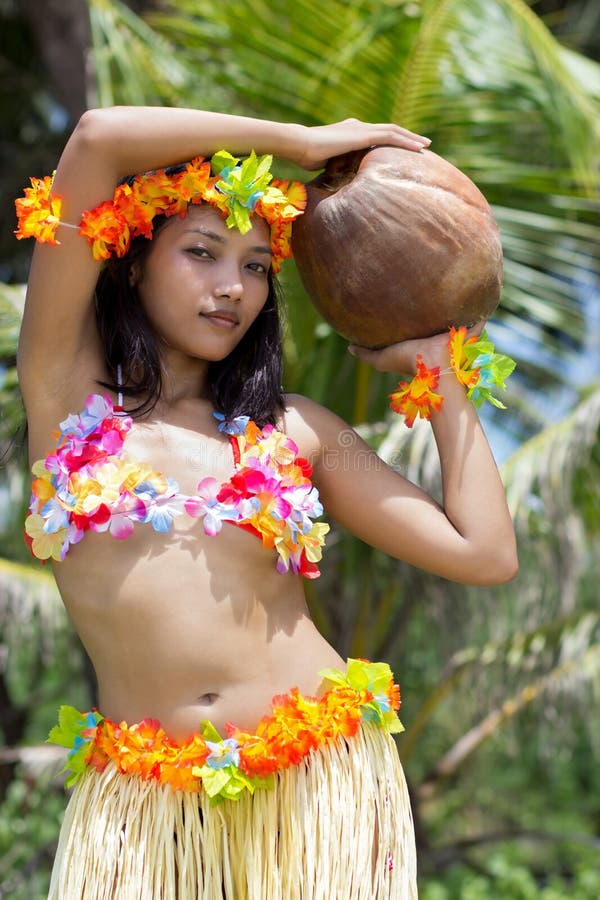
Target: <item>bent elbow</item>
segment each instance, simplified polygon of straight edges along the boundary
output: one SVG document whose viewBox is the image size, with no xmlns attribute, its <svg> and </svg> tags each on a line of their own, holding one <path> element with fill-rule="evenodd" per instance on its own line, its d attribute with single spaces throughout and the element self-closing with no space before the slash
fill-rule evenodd
<svg viewBox="0 0 600 900">
<path fill-rule="evenodd" d="M 105 144 L 112 145 L 119 135 L 118 128 L 123 115 L 123 109 L 119 107 L 110 107 L 106 108 L 94 108 L 86 110 L 80 117 L 70 140 L 75 140 L 81 149 L 94 150 Z"/>
<path fill-rule="evenodd" d="M 519 563 L 516 548 L 502 552 L 495 552 L 486 563 L 482 570 L 482 574 L 485 580 L 481 583 L 490 586 L 503 584 L 511 581 L 517 577 L 519 570 Z"/>
<path fill-rule="evenodd" d="M 81 115 L 73 132 L 73 138 L 82 143 L 92 144 L 102 129 L 102 122 L 104 110 L 100 109 L 88 109 Z"/>
</svg>

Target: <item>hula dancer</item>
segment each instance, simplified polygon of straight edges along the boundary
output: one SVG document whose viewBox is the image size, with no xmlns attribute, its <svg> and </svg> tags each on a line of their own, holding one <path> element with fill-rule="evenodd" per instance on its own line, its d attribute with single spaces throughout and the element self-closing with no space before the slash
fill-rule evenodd
<svg viewBox="0 0 600 900">
<path fill-rule="evenodd" d="M 69 748 L 67 783 L 74 787 L 63 824 L 49 895 L 57 900 L 174 900 L 359 900 L 416 898 L 415 848 L 408 795 L 391 733 L 399 731 L 399 692 L 387 664 L 341 659 L 311 623 L 303 594 L 303 577 L 316 577 L 328 526 L 319 519 L 323 509 L 364 540 L 397 557 L 459 582 L 496 583 L 515 575 L 514 535 L 497 469 L 465 388 L 453 374 L 444 381 L 444 406 L 432 398 L 436 370 L 452 371 L 447 335 L 355 353 L 378 368 L 424 378 L 443 471 L 444 507 L 383 464 L 365 465 L 366 445 L 357 437 L 348 448 L 346 423 L 306 398 L 281 393 L 281 351 L 276 272 L 290 252 L 290 232 L 306 201 L 302 184 L 273 180 L 270 153 L 314 171 L 332 156 L 381 143 L 420 151 L 429 141 L 394 125 L 370 125 L 354 120 L 313 128 L 184 109 L 118 108 L 86 112 L 66 145 L 54 178 L 34 179 L 17 206 L 20 237 L 36 237 L 19 353 L 19 372 L 27 411 L 34 480 L 25 536 L 35 557 L 51 562 L 66 608 L 93 662 L 99 685 L 99 709 L 83 712 L 64 706 L 50 738 Z M 410 417 L 424 396 L 418 382 L 394 402 Z M 343 465 L 333 465 L 326 448 L 343 446 Z"/>
</svg>

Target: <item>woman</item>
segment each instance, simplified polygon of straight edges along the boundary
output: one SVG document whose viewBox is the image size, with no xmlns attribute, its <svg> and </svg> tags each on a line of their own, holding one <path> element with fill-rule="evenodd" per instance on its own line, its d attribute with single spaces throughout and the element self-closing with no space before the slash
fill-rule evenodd
<svg viewBox="0 0 600 900">
<path fill-rule="evenodd" d="M 384 465 L 365 465 L 366 446 L 357 438 L 349 449 L 346 423 L 306 398 L 280 394 L 278 332 L 272 270 L 287 253 L 286 233 L 303 206 L 298 187 L 268 185 L 267 160 L 238 164 L 237 155 L 272 153 L 313 171 L 332 156 L 383 142 L 418 152 L 430 142 L 399 127 L 348 121 L 312 128 L 183 109 L 119 108 L 86 112 L 67 144 L 34 234 L 60 240 L 59 246 L 35 246 L 19 353 L 19 368 L 36 478 L 27 534 L 35 556 L 50 557 L 65 605 L 93 662 L 98 681 L 100 711 L 84 715 L 65 707 L 53 739 L 70 747 L 69 766 L 77 783 L 63 826 L 50 894 L 53 898 L 408 898 L 416 896 L 413 840 L 406 790 L 390 733 L 399 729 L 397 692 L 386 665 L 343 661 L 310 622 L 299 575 L 316 576 L 326 525 L 314 521 L 323 505 L 331 516 L 377 548 L 447 578 L 480 585 L 511 579 L 517 567 L 513 531 L 493 457 L 463 387 L 451 373 L 444 380 L 444 405 L 432 418 L 443 473 L 444 507 Z M 416 362 L 450 372 L 447 335 L 372 351 L 353 347 L 356 356 L 387 372 L 415 372 Z M 202 161 L 170 173 L 157 169 L 216 154 L 211 169 Z M 131 172 L 156 173 L 139 177 L 115 193 L 115 186 Z M 331 449 L 342 446 L 344 466 L 332 464 Z M 35 218 L 37 199 L 20 211 Z M 99 258 L 110 257 L 99 280 Z"/>
</svg>

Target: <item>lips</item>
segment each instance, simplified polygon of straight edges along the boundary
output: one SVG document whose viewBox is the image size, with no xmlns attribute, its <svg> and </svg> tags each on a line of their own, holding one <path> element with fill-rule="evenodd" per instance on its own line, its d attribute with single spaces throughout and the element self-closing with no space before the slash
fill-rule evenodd
<svg viewBox="0 0 600 900">
<path fill-rule="evenodd" d="M 239 323 L 239 317 L 234 311 L 225 309 L 216 309 L 212 310 L 201 312 L 201 316 L 209 320 L 213 324 L 219 327 L 231 328 Z"/>
</svg>

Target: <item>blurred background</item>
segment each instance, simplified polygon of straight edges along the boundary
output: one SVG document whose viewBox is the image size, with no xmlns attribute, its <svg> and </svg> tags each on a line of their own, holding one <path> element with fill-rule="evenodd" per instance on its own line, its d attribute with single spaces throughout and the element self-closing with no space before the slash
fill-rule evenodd
<svg viewBox="0 0 600 900">
<path fill-rule="evenodd" d="M 467 173 L 487 196 L 500 227 L 505 255 L 503 299 L 487 329 L 498 350 L 516 358 L 519 367 L 509 383 L 506 412 L 482 413 L 504 480 L 518 532 L 521 568 L 517 580 L 498 588 L 467 588 L 429 576 L 381 555 L 334 526 L 320 579 L 307 585 L 315 622 L 342 654 L 389 660 L 402 686 L 405 732 L 398 741 L 412 796 L 420 860 L 420 891 L 424 900 L 600 898 L 600 590 L 600 219 L 599 215 L 600 5 L 594 0 L 268 0 L 134 0 L 0 0 L 0 217 L 0 554 L 0 897 L 36 900 L 44 895 L 65 799 L 56 758 L 43 743 L 61 701 L 87 708 L 94 702 L 94 676 L 63 611 L 49 572 L 30 558 L 20 535 L 29 493 L 22 413 L 14 357 L 32 244 L 14 241 L 14 201 L 29 179 L 51 173 L 70 131 L 86 107 L 122 104 L 191 106 L 314 125 L 352 116 L 375 122 L 395 121 L 433 139 L 432 148 Z M 386 460 L 437 494 L 437 462 L 426 423 L 409 431 L 385 409 L 395 380 L 359 365 L 307 301 L 292 263 L 282 275 L 287 295 L 286 387 L 326 404 L 353 423 Z M 277 175 L 303 177 L 291 165 L 280 165 Z"/>
</svg>

